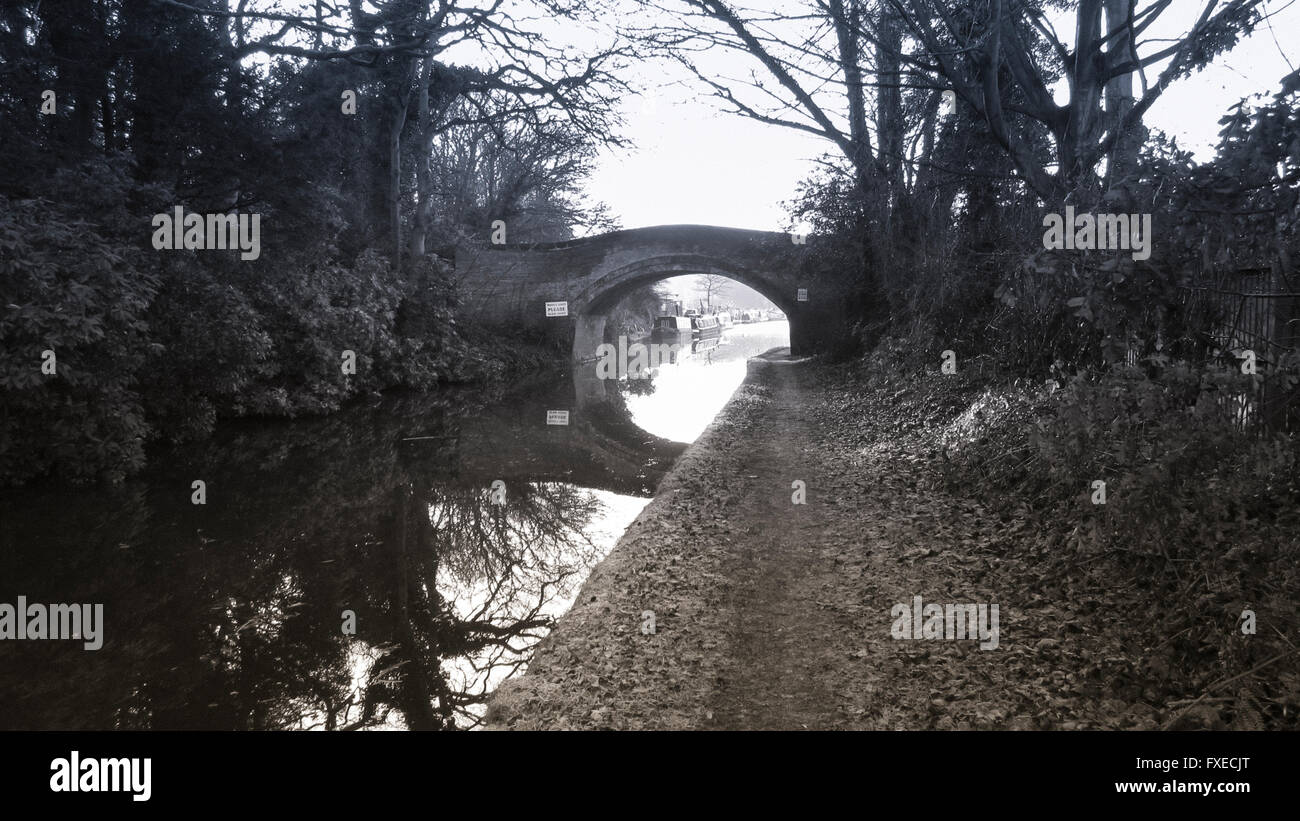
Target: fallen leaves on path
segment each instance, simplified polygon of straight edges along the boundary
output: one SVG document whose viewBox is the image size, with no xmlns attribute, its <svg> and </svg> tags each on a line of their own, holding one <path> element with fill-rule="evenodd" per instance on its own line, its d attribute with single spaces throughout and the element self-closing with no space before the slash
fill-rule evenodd
<svg viewBox="0 0 1300 821">
<path fill-rule="evenodd" d="M 992 511 L 978 493 L 963 493 L 945 477 L 940 433 L 956 419 L 964 436 L 979 435 L 968 409 L 994 401 L 968 391 L 868 390 L 854 373 L 802 366 L 765 368 L 749 378 L 715 422 L 681 459 L 649 505 L 587 582 L 577 603 L 540 647 L 526 675 L 504 683 L 491 704 L 487 722 L 496 728 L 734 729 L 1156 729 L 1177 712 L 1181 726 L 1222 726 L 1216 702 L 1169 706 L 1170 691 L 1193 692 L 1209 684 L 1145 646 L 1153 634 L 1141 602 L 1152 594 L 1141 578 L 1110 586 L 1045 554 L 1045 530 L 1027 504 Z M 998 603 L 1000 610 L 1000 646 L 982 651 L 975 640 L 895 640 L 890 609 L 916 596 L 930 603 Z M 790 487 L 796 478 L 807 483 L 806 505 L 792 504 Z M 656 632 L 642 634 L 642 613 L 655 612 Z"/>
</svg>

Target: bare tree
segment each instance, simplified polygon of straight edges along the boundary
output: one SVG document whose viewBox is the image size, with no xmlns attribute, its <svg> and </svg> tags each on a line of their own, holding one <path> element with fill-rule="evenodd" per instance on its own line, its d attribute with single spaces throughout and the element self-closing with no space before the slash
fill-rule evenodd
<svg viewBox="0 0 1300 821">
<path fill-rule="evenodd" d="M 1054 0 L 875 0 L 816 0 L 758 8 L 716 0 L 642 0 L 669 21 L 644 30 L 643 36 L 688 68 L 732 113 L 828 139 L 851 165 L 861 190 L 883 189 L 894 206 L 906 181 L 907 144 L 931 148 L 940 91 L 950 90 L 988 124 L 994 140 L 1010 155 L 1019 174 L 1037 195 L 1054 202 L 1089 185 L 1103 159 L 1114 183 L 1129 175 L 1144 138 L 1142 117 L 1169 86 L 1229 50 L 1260 21 L 1261 0 L 1205 0 L 1185 31 L 1173 40 L 1140 39 L 1174 4 L 1172 0 L 1080 0 L 1068 4 Z M 750 72 L 730 74 L 712 66 L 712 53 L 741 53 L 750 59 Z M 1052 11 L 1073 8 L 1074 47 L 1067 46 L 1050 23 Z M 925 94 L 919 106 L 904 107 L 900 92 L 911 87 Z M 1051 88 L 1062 77 L 1069 83 L 1069 100 L 1057 105 Z M 1149 84 L 1145 71 L 1163 65 L 1159 75 Z M 1134 75 L 1141 81 L 1142 94 L 1134 94 Z"/>
<path fill-rule="evenodd" d="M 872 144 L 869 99 L 869 43 L 863 36 L 866 0 L 812 0 L 799 6 L 769 11 L 716 0 L 643 0 L 660 22 L 641 30 L 641 38 L 688 69 L 730 112 L 762 122 L 813 134 L 829 141 L 850 163 L 864 189 L 869 179 L 885 171 L 874 164 L 880 159 Z M 753 70 L 735 76 L 713 65 L 714 55 L 741 54 L 751 62 Z"/>
<path fill-rule="evenodd" d="M 423 244 L 426 230 L 436 224 L 445 238 L 500 219 L 508 222 L 510 242 L 541 242 L 571 239 L 577 227 L 609 231 L 614 225 L 602 206 L 587 203 L 581 185 L 591 171 L 596 147 L 590 138 L 563 121 L 541 121 L 530 118 L 508 119 L 501 113 L 512 105 L 508 96 L 499 93 L 458 100 L 448 113 L 434 140 L 417 158 L 418 163 L 428 161 L 431 178 L 428 197 L 421 197 L 421 211 L 427 210 L 429 223 L 415 225 L 410 242 Z"/>
<path fill-rule="evenodd" d="M 570 127 L 594 140 L 617 143 L 614 108 L 625 85 L 615 71 L 628 49 L 616 41 L 589 54 L 573 54 L 523 23 L 528 17 L 503 10 L 503 0 L 379 0 L 363 5 L 362 0 L 348 0 L 346 11 L 340 3 L 321 2 L 299 14 L 285 13 L 274 0 L 245 0 L 233 10 L 203 8 L 176 0 L 156 0 L 161 4 L 229 22 L 223 27 L 232 38 L 231 59 L 236 61 L 257 53 L 288 59 L 346 62 L 372 71 L 385 126 L 381 138 L 386 163 L 384 208 L 394 263 L 399 265 L 403 247 L 403 137 L 411 129 L 423 153 L 446 124 L 443 119 L 455 101 L 493 93 L 507 95 L 513 103 L 499 116 L 565 120 Z M 432 181 L 423 158 L 416 162 L 414 225 L 421 237 L 431 221 Z M 532 0 L 536 10 L 549 17 L 576 20 L 595 9 L 601 0 L 573 3 L 562 0 Z M 442 59 L 447 50 L 474 41 L 486 56 L 482 67 L 454 64 Z M 422 254 L 422 240 L 412 239 L 410 249 Z"/>
<path fill-rule="evenodd" d="M 720 294 L 722 290 L 730 281 L 727 277 L 716 274 L 702 274 L 697 276 L 697 291 L 702 292 L 709 311 L 713 311 L 713 299 L 715 295 Z"/>
<path fill-rule="evenodd" d="M 1101 161 L 1108 160 L 1108 171 L 1115 182 L 1131 171 L 1142 141 L 1142 117 L 1171 84 L 1207 64 L 1234 45 L 1259 22 L 1261 0 L 1207 0 L 1187 30 L 1172 40 L 1139 40 L 1173 4 L 1172 0 L 1081 0 L 1073 5 L 1074 46 L 1069 48 L 1053 28 L 1048 12 L 1051 4 L 1037 0 L 981 0 L 954 11 L 949 3 L 932 0 L 887 0 L 921 49 L 902 58 L 922 76 L 940 78 L 987 122 L 995 140 L 1009 153 L 1022 177 L 1040 197 L 1052 203 L 1095 186 L 1093 178 Z M 1050 134 L 1055 156 L 1037 154 L 1026 135 L 1037 131 Z M 1068 81 L 1069 100 L 1057 105 L 1050 86 L 1061 76 Z M 1145 71 L 1167 61 L 1154 83 L 1149 85 Z M 1142 96 L 1133 95 L 1133 74 L 1141 79 Z"/>
</svg>

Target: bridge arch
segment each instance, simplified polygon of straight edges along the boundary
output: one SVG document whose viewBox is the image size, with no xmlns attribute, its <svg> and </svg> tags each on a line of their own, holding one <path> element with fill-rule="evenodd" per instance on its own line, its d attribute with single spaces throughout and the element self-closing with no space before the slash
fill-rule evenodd
<svg viewBox="0 0 1300 821">
<path fill-rule="evenodd" d="M 677 276 L 712 274 L 723 276 L 752 288 L 778 306 L 791 320 L 791 337 L 797 309 L 796 294 L 787 292 L 782 286 L 734 261 L 706 254 L 688 253 L 651 256 L 627 264 L 593 280 L 571 301 L 570 310 L 574 315 L 573 359 L 578 360 L 592 357 L 603 340 L 607 315 L 622 299 L 637 287 Z"/>
<path fill-rule="evenodd" d="M 718 273 L 755 289 L 783 310 L 789 320 L 792 354 L 813 354 L 842 319 L 840 301 L 803 281 L 806 257 L 815 240 L 784 233 L 698 225 L 672 225 L 624 230 L 562 242 L 525 245 L 469 244 L 456 249 L 455 276 L 464 311 L 493 325 L 534 329 L 581 357 L 590 356 L 603 339 L 605 317 L 610 308 L 637 285 L 679 275 Z M 546 310 L 547 303 L 566 302 L 568 314 L 561 316 Z"/>
</svg>

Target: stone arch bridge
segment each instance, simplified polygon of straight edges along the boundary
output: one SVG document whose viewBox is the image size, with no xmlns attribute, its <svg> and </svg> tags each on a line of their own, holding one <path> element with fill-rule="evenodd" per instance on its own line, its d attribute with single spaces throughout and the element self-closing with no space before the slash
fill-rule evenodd
<svg viewBox="0 0 1300 821">
<path fill-rule="evenodd" d="M 463 308 L 468 315 L 492 324 L 535 329 L 572 348 L 574 360 L 590 358 L 603 340 L 606 314 L 634 288 L 669 277 L 694 274 L 718 274 L 748 285 L 775 303 L 789 318 L 792 355 L 816 353 L 843 320 L 837 301 L 801 280 L 815 239 L 783 233 L 697 225 L 674 225 L 623 230 L 565 242 L 524 245 L 467 245 L 456 248 L 455 277 Z M 568 302 L 566 317 L 547 316 L 547 302 Z M 799 299 L 799 289 L 807 289 L 806 302 Z"/>
</svg>

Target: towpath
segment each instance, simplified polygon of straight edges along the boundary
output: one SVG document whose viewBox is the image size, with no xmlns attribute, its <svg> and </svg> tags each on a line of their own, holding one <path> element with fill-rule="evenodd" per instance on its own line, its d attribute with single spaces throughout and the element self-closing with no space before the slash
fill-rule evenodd
<svg viewBox="0 0 1300 821">
<path fill-rule="evenodd" d="M 907 445 L 854 414 L 862 406 L 852 384 L 813 364 L 752 363 L 750 376 L 718 418 L 677 464 L 657 495 L 587 582 L 576 604 L 542 645 L 527 674 L 503 685 L 489 709 L 488 725 L 495 728 L 752 729 L 907 729 L 1089 727 L 1114 705 L 1090 696 L 1088 683 L 1059 671 L 1085 669 L 1082 659 L 1111 651 L 1104 640 L 1060 632 L 1060 625 L 1077 622 L 1068 596 L 1025 592 L 1023 585 L 1032 569 L 1004 558 L 998 546 L 1017 534 L 973 503 L 938 490 L 935 453 Z M 999 603 L 998 649 L 982 650 L 974 640 L 895 640 L 891 609 L 920 595 L 926 603 Z M 795 481 L 804 482 L 806 503 L 794 503 Z M 1134 715 L 1128 726 L 1153 726 L 1147 716 Z"/>
</svg>

